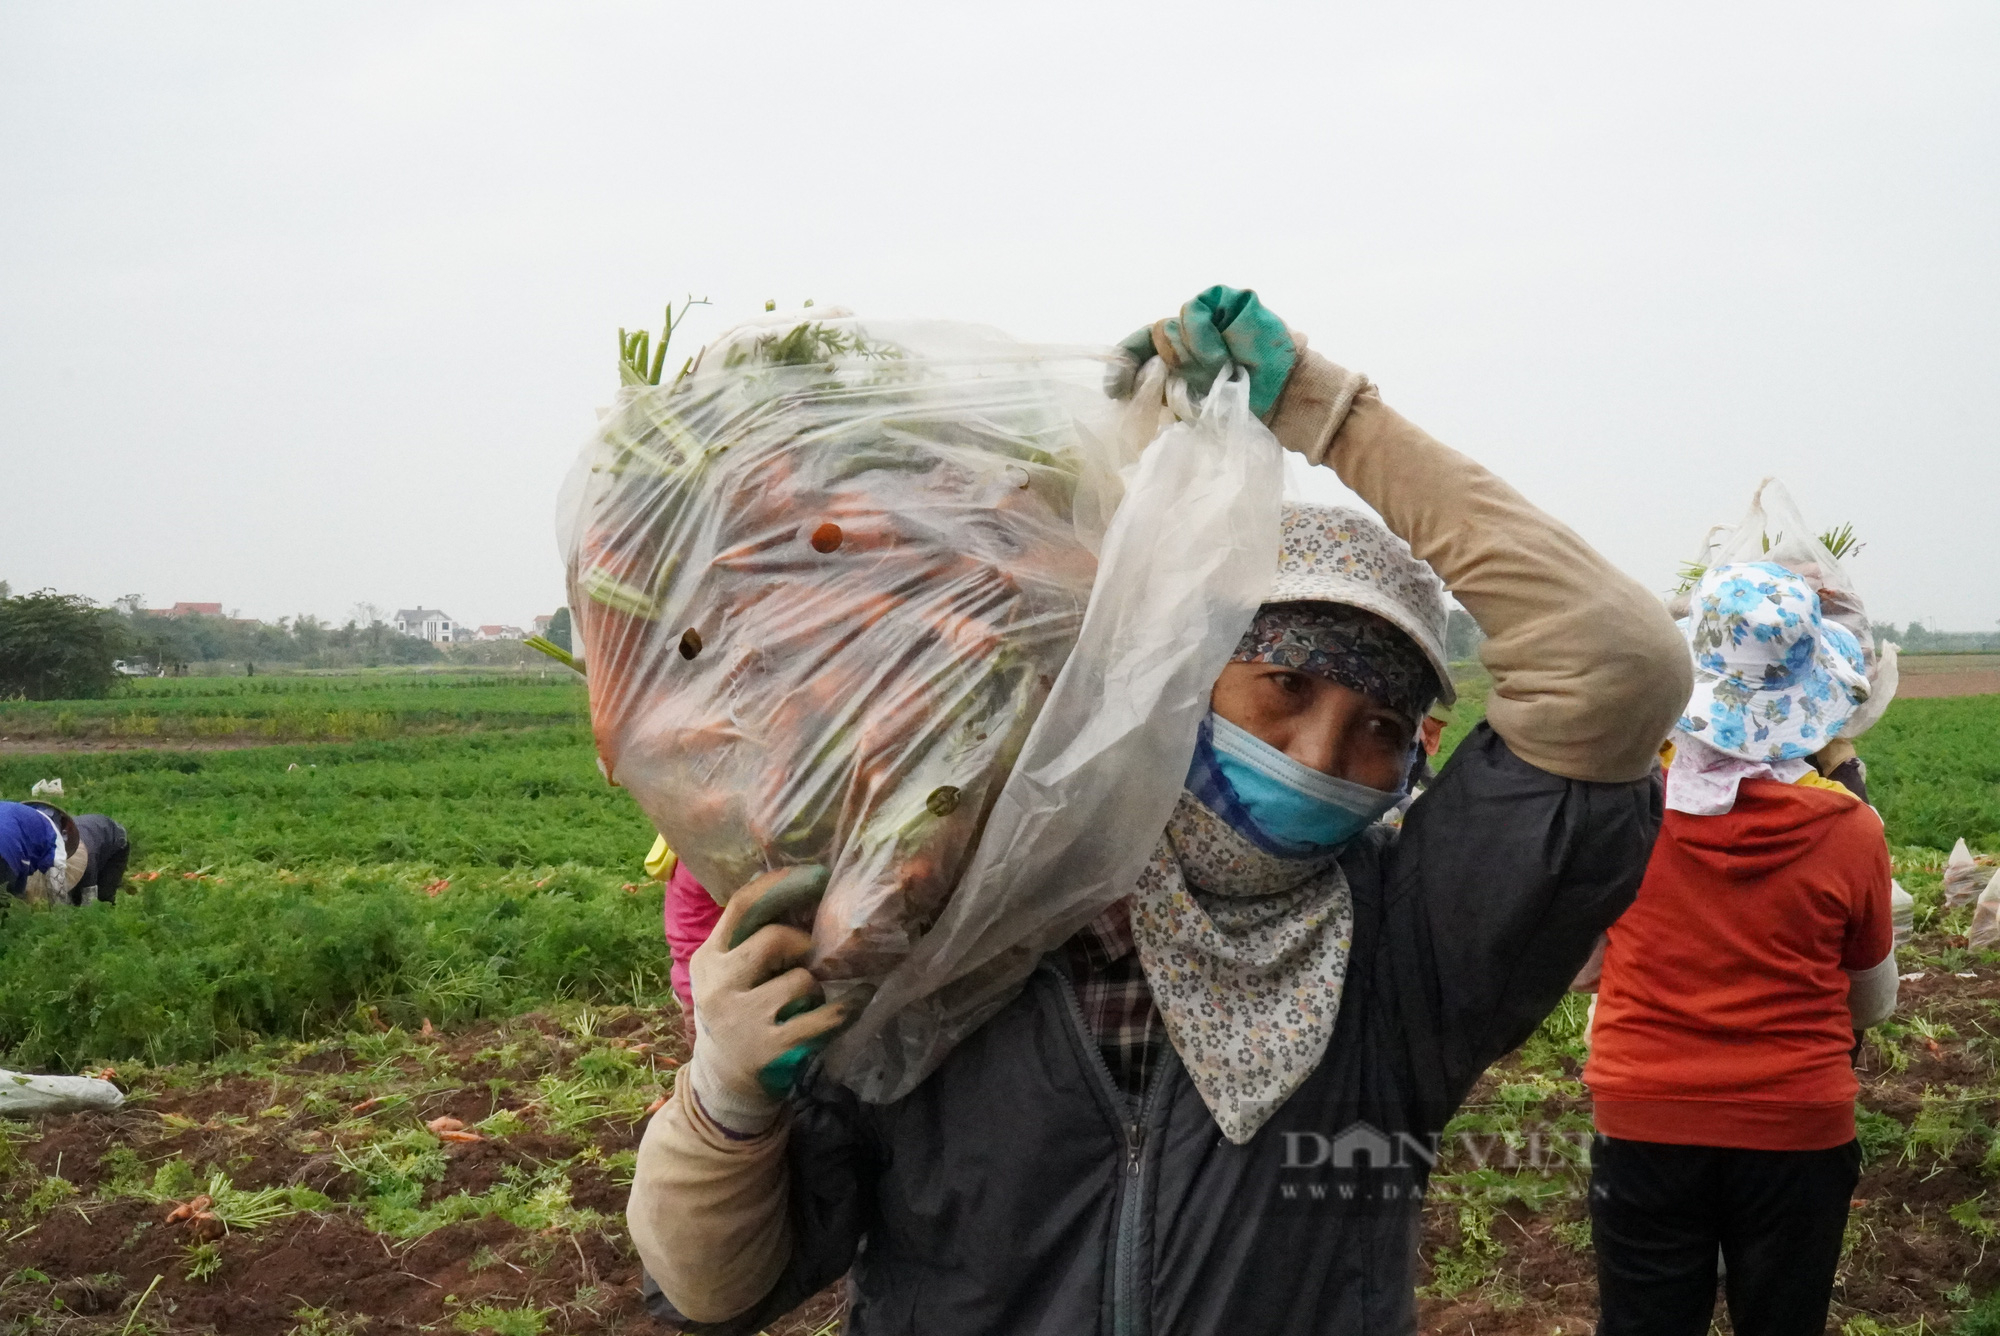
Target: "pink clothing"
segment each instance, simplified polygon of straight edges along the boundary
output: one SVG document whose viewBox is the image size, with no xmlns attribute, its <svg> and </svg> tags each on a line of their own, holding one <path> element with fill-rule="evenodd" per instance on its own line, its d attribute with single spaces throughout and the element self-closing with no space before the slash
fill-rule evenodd
<svg viewBox="0 0 2000 1336">
<path fill-rule="evenodd" d="M 689 962 L 692 955 L 707 939 L 721 915 L 722 909 L 689 871 L 685 861 L 678 861 L 667 884 L 663 908 L 664 932 L 672 955 L 671 978 L 672 986 L 686 1013 L 692 1017 L 693 1007 Z"/>
</svg>

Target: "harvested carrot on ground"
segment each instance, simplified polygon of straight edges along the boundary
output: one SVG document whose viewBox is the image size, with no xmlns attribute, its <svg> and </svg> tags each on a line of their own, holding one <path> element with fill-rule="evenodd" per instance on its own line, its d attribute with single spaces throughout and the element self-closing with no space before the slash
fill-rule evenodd
<svg viewBox="0 0 2000 1336">
<path fill-rule="evenodd" d="M 197 1196 L 189 1201 L 178 1205 L 166 1216 L 166 1223 L 177 1223 L 195 1218 L 209 1212 L 209 1208 L 213 1205 L 212 1198 L 206 1194 Z"/>
</svg>

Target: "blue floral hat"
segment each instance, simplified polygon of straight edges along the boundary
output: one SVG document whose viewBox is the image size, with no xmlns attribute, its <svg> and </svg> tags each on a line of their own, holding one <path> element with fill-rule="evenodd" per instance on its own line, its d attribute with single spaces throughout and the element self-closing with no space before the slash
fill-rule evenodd
<svg viewBox="0 0 2000 1336">
<path fill-rule="evenodd" d="M 1742 563 L 1711 568 L 1692 592 L 1689 616 L 1679 623 L 1694 656 L 1695 690 L 1677 728 L 1723 752 L 1746 760 L 1771 761 L 1805 758 L 1825 747 L 1869 692 L 1860 645 L 1850 630 L 1822 618 L 1819 597 L 1804 579 L 1784 567 L 1769 563 Z"/>
</svg>

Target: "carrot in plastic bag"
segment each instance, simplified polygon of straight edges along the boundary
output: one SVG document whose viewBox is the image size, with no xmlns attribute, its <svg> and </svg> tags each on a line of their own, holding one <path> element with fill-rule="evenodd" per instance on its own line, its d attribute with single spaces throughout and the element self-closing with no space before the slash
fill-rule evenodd
<svg viewBox="0 0 2000 1336">
<path fill-rule="evenodd" d="M 1084 467 L 1074 408 L 1095 395 L 1096 366 L 1048 367 L 981 332 L 945 326 L 963 355 L 881 337 L 848 320 L 742 330 L 707 350 L 678 385 L 632 385 L 585 452 L 566 496 L 570 601 L 589 667 L 594 732 L 609 775 L 629 789 L 703 883 L 722 894 L 769 867 L 813 862 L 832 874 L 815 926 L 815 970 L 825 978 L 870 978 L 892 967 L 935 917 L 967 859 L 1043 696 L 1073 644 L 1096 568 L 1071 514 Z"/>
</svg>

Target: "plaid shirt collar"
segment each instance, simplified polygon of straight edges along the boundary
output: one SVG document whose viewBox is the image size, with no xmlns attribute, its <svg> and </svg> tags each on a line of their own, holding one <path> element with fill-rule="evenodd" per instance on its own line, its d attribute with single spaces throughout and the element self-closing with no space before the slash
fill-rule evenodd
<svg viewBox="0 0 2000 1336">
<path fill-rule="evenodd" d="M 1108 1069 L 1123 1092 L 1136 1102 L 1142 1095 L 1165 1038 L 1164 1026 L 1144 976 L 1132 932 L 1129 898 L 1118 901 L 1069 940 L 1066 948 L 1080 1008 Z"/>
<path fill-rule="evenodd" d="M 1102 969 L 1125 958 L 1137 949 L 1130 921 L 1131 900 L 1127 897 L 1114 903 L 1083 928 L 1075 939 L 1090 956 L 1093 968 Z"/>
</svg>

